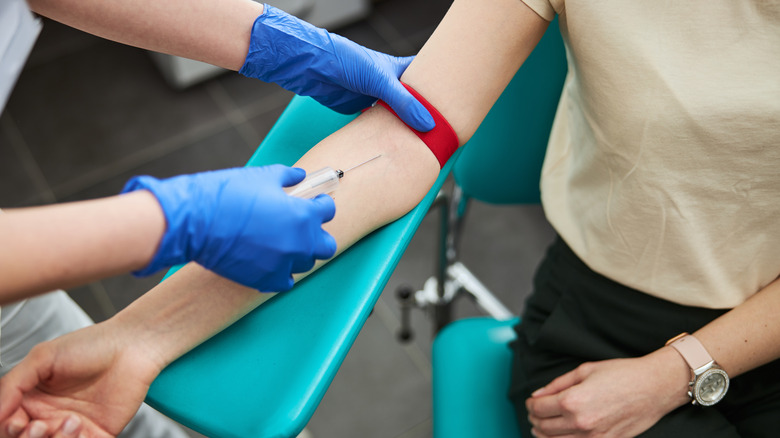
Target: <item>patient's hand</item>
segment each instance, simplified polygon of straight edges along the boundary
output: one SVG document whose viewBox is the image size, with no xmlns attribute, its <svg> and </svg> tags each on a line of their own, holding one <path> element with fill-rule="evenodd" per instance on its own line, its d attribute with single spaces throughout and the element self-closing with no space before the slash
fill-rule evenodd
<svg viewBox="0 0 780 438">
<path fill-rule="evenodd" d="M 124 428 L 139 408 L 151 383 L 161 369 L 154 360 L 154 356 L 143 351 L 143 346 L 118 336 L 121 331 L 113 330 L 109 324 L 103 323 L 86 328 L 36 346 L 24 360 L 0 381 L 0 437 L 32 436 L 93 437 L 115 436 Z M 31 429 L 45 428 L 46 432 L 41 434 L 31 433 Z"/>
</svg>

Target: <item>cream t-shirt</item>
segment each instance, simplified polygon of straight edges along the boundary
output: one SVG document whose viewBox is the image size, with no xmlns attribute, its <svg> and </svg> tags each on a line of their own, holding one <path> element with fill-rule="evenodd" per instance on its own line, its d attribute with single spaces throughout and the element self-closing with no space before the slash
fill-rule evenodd
<svg viewBox="0 0 780 438">
<path fill-rule="evenodd" d="M 780 2 L 760 1 L 703 0 L 681 2 L 560 0 L 522 0 L 548 21 L 557 13 L 566 47 L 569 69 L 547 151 L 541 181 L 543 205 L 549 221 L 578 256 L 594 270 L 625 285 L 680 304 L 716 308 L 734 308 L 780 275 Z"/>
</svg>

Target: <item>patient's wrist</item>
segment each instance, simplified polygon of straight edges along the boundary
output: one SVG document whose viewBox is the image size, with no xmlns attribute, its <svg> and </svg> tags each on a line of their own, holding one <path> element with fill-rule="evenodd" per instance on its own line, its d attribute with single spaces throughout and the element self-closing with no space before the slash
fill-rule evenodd
<svg viewBox="0 0 780 438">
<path fill-rule="evenodd" d="M 148 323 L 121 312 L 98 324 L 103 330 L 103 335 L 125 352 L 133 352 L 133 355 L 143 358 L 144 369 L 141 374 L 149 375 L 153 378 L 175 359 L 166 354 L 166 349 L 160 341 L 159 333 L 155 333 L 153 327 Z"/>
</svg>

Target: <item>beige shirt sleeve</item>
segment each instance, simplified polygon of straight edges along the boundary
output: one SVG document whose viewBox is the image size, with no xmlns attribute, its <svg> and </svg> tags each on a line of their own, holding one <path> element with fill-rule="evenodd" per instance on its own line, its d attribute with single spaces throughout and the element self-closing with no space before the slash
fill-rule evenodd
<svg viewBox="0 0 780 438">
<path fill-rule="evenodd" d="M 541 17 L 548 21 L 552 21 L 556 14 L 560 14 L 563 10 L 563 0 L 522 0 L 525 4 Z"/>
</svg>

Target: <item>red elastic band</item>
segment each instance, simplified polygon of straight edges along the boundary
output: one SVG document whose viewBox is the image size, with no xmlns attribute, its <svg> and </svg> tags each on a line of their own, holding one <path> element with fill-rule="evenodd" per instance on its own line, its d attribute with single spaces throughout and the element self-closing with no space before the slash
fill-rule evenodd
<svg viewBox="0 0 780 438">
<path fill-rule="evenodd" d="M 455 132 L 451 126 L 438 110 L 425 99 L 415 90 L 407 84 L 403 84 L 406 89 L 431 113 L 435 122 L 435 126 L 431 131 L 425 132 L 421 132 L 409 127 L 429 148 L 440 163 L 440 167 L 443 167 L 449 159 L 459 147 L 459 141 Z M 388 104 L 379 99 L 378 104 L 382 105 L 397 117 L 397 115 Z"/>
</svg>

